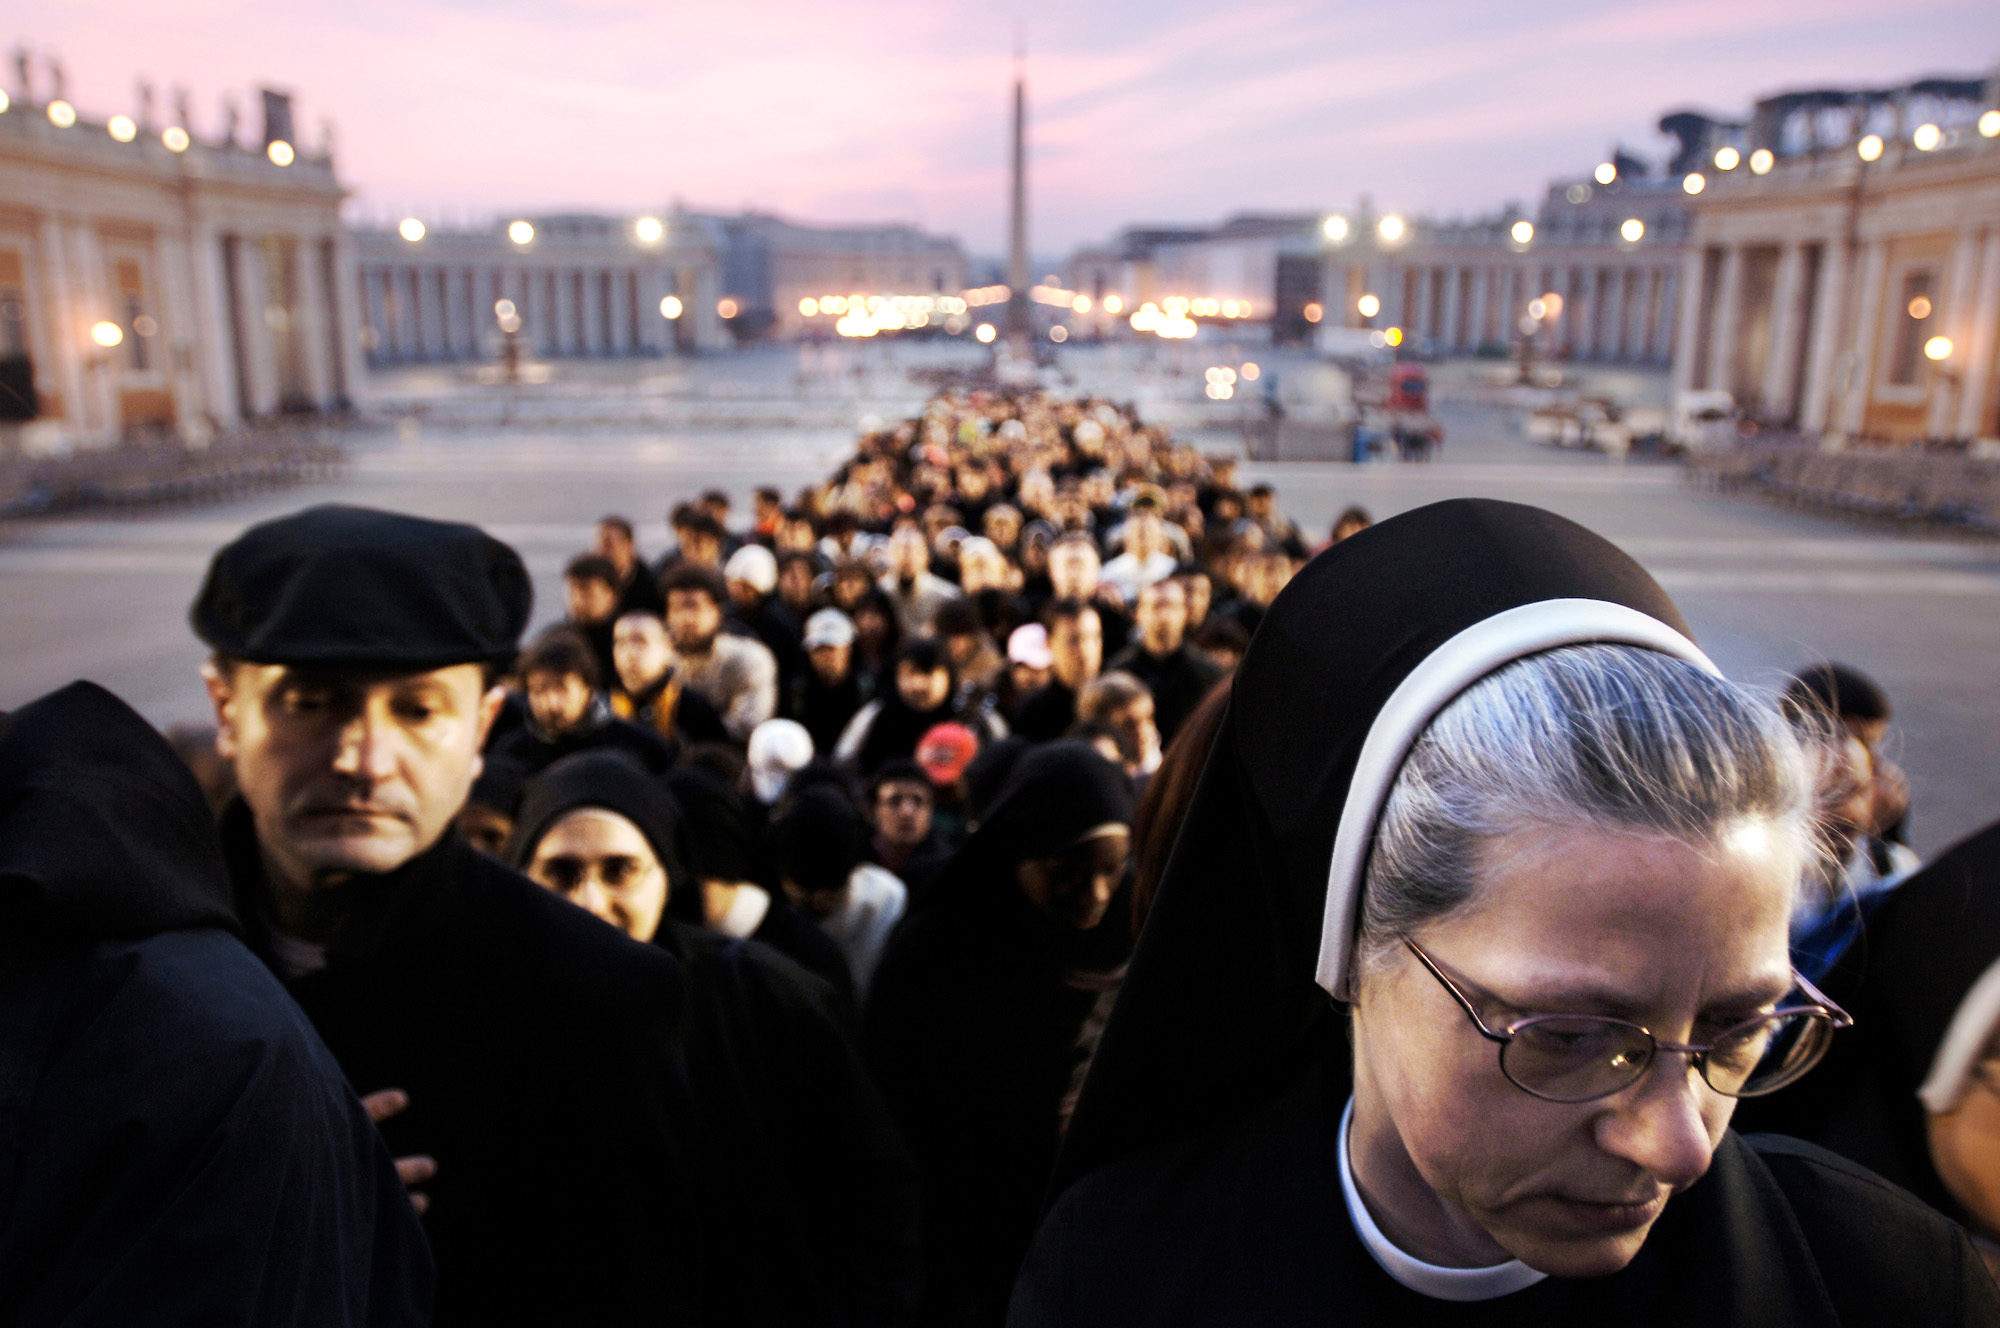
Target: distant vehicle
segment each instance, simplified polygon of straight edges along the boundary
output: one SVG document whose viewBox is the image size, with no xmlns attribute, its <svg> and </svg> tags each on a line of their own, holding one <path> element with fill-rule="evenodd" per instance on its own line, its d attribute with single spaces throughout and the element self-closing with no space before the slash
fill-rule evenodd
<svg viewBox="0 0 2000 1328">
<path fill-rule="evenodd" d="M 1384 403 L 1390 411 L 1427 414 L 1429 382 L 1427 369 L 1421 363 L 1399 362 L 1391 366 L 1388 383 L 1388 394 Z"/>
<path fill-rule="evenodd" d="M 1567 398 L 1538 408 L 1527 419 L 1524 432 L 1531 441 L 1554 447 L 1597 450 L 1614 457 L 1626 455 L 1638 441 L 1659 440 L 1665 431 L 1666 413 L 1657 407 L 1622 407 L 1613 401 L 1599 398 Z"/>
<path fill-rule="evenodd" d="M 1719 389 L 1684 390 L 1675 395 L 1665 441 L 1675 448 L 1690 452 L 1726 450 L 1734 445 L 1737 435 L 1737 407 L 1730 393 Z"/>
</svg>

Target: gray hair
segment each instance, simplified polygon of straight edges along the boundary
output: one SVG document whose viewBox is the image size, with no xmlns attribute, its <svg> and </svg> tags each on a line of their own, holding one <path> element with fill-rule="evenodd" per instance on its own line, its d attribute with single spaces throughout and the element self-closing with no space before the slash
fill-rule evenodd
<svg viewBox="0 0 2000 1328">
<path fill-rule="evenodd" d="M 1662 834 L 1703 845 L 1746 818 L 1777 822 L 1809 855 L 1813 781 L 1799 742 L 1774 702 L 1662 652 L 1626 645 L 1582 645 L 1555 649 L 1515 661 L 1472 686 L 1438 714 L 1413 747 L 1397 778 L 1380 819 L 1364 883 L 1359 954 L 1365 965 L 1393 950 L 1400 937 L 1467 904 L 1474 895 L 1480 847 L 1495 838 L 1544 826 Z"/>
</svg>

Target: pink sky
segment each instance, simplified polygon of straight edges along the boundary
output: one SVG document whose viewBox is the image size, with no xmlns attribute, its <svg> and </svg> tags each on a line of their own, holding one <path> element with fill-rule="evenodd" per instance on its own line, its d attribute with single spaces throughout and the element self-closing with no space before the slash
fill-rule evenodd
<svg viewBox="0 0 2000 1328">
<path fill-rule="evenodd" d="M 959 235 L 976 251 L 996 252 L 1002 242 L 1008 90 L 1016 23 L 1029 32 L 1034 250 L 1052 256 L 1134 222 L 1207 222 L 1239 210 L 1307 211 L 1350 204 L 1359 195 L 1411 212 L 1471 213 L 1537 197 L 1550 175 L 1586 170 L 1616 142 L 1657 155 L 1657 117 L 1687 106 L 1740 115 L 1757 95 L 1808 85 L 1888 84 L 1931 73 L 1976 74 L 2000 65 L 2000 6 L 1989 0 L 1659 0 L 1653 3 L 1378 0 L 1378 4 L 1114 0 L 996 6 L 960 0 L 739 0 L 726 4 L 652 4 L 629 0 L 349 0 L 345 2 L 72 0 L 17 10 L 3 40 L 62 55 L 72 99 L 93 117 L 133 108 L 138 77 L 192 90 L 201 132 L 214 132 L 225 95 L 251 109 L 258 84 L 292 89 L 308 143 L 330 119 L 358 216 L 445 220 L 521 210 L 758 207 L 806 220 L 903 220 Z"/>
</svg>

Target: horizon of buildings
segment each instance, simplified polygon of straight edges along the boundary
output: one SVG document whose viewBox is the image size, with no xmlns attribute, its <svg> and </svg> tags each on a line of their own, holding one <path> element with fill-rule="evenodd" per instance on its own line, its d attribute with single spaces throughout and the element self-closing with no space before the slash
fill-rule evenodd
<svg viewBox="0 0 2000 1328">
<path fill-rule="evenodd" d="M 1021 293 L 949 237 L 906 225 L 813 225 L 758 212 L 541 212 L 451 228 L 404 217 L 392 228 L 350 224 L 331 152 L 298 147 L 286 97 L 266 91 L 261 141 L 199 140 L 171 116 L 91 120 L 59 96 L 0 109 L 0 416 L 33 425 L 26 436 L 96 443 L 153 431 L 196 440 L 261 419 L 344 409 L 364 387 L 366 366 L 518 356 L 608 356 L 711 352 L 753 340 L 901 334 L 993 337 L 1025 316 L 1033 338 L 1194 337 L 1211 328 L 1238 340 L 1300 343 L 1333 355 L 1395 350 L 1503 356 L 1525 341 L 1537 355 L 1675 367 L 1680 387 L 1721 387 L 1771 421 L 1855 430 L 1990 429 L 1991 360 L 2000 285 L 2000 182 L 2000 74 L 1860 89 L 1815 89 L 1760 99 L 1741 120 L 1682 112 L 1661 119 L 1680 146 L 1661 169 L 1621 152 L 1589 172 L 1556 177 L 1532 211 L 1513 204 L 1471 219 L 1379 214 L 1364 197 L 1350 210 L 1233 216 L 1206 226 L 1132 226 L 1073 253 Z M 1963 177 L 1949 209 L 1881 204 L 1947 162 Z M 1923 304 L 1922 328 L 1954 326 L 1875 354 L 1873 319 Z M 1909 280 L 1894 231 L 1942 228 L 1915 243 L 1940 264 L 1893 301 L 1872 287 Z M 1877 361 L 1896 365 L 1879 394 L 1854 376 Z M 1812 197 L 1807 212 L 1773 221 L 1766 203 Z M 1764 239 L 1718 230 L 1724 204 Z M 1924 386 L 1943 373 L 1951 405 Z M 1885 236 L 1863 234 L 1876 214 Z"/>
</svg>

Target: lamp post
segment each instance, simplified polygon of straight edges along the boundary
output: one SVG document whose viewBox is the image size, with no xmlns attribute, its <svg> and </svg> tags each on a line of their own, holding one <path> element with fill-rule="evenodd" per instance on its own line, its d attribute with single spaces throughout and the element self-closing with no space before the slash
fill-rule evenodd
<svg viewBox="0 0 2000 1328">
<path fill-rule="evenodd" d="M 496 302 L 494 308 L 497 325 L 503 337 L 501 354 L 506 380 L 510 384 L 519 382 L 519 335 L 522 325 L 522 320 L 512 299 L 502 298 Z"/>
</svg>

